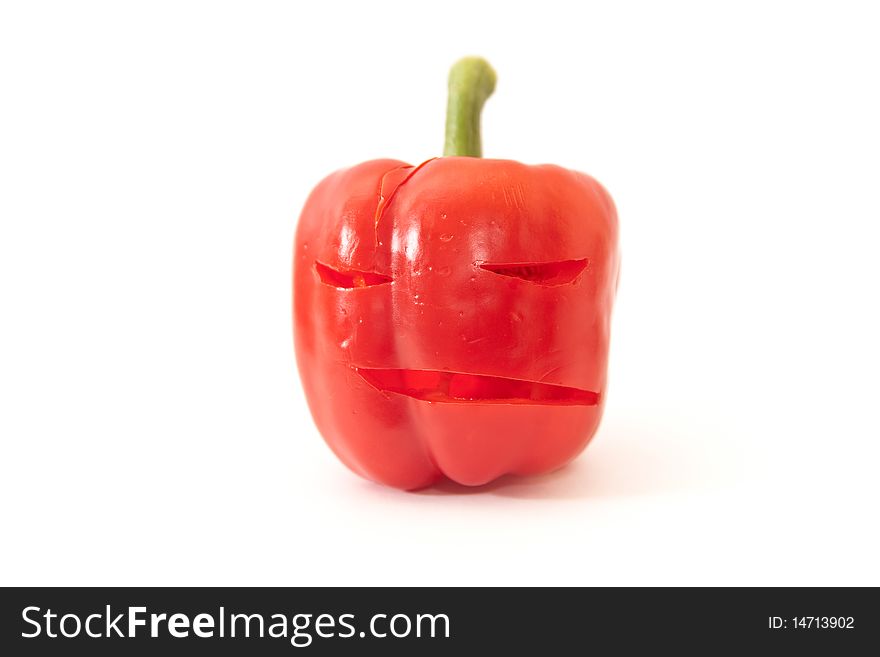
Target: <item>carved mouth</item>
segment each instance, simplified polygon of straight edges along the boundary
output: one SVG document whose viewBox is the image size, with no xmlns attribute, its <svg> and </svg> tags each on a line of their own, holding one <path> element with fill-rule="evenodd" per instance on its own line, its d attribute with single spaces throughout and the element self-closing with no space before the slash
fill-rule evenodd
<svg viewBox="0 0 880 657">
<path fill-rule="evenodd" d="M 424 401 L 446 403 L 460 403 L 467 402 L 497 404 L 566 405 L 595 406 L 599 400 L 598 392 L 559 385 L 502 377 L 433 370 L 359 368 L 355 367 L 355 371 L 371 385 L 381 391 L 396 393 Z"/>
</svg>

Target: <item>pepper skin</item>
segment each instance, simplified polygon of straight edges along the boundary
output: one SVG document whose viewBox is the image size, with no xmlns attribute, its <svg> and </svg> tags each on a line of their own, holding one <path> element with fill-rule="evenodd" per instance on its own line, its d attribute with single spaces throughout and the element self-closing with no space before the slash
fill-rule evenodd
<svg viewBox="0 0 880 657">
<path fill-rule="evenodd" d="M 317 426 L 331 448 L 350 469 L 373 481 L 408 490 L 428 486 L 445 477 L 465 485 L 481 485 L 505 474 L 531 475 L 558 469 L 581 452 L 597 429 L 605 402 L 610 320 L 619 267 L 617 214 L 609 194 L 590 176 L 551 165 L 529 166 L 513 161 L 454 156 L 432 159 L 416 167 L 394 160 L 373 160 L 330 175 L 311 193 L 300 216 L 294 247 L 294 319 L 296 355 L 308 403 Z"/>
</svg>

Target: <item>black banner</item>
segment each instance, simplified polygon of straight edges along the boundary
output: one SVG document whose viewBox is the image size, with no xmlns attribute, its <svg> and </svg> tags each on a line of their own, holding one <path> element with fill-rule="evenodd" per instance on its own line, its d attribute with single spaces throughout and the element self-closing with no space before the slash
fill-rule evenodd
<svg viewBox="0 0 880 657">
<path fill-rule="evenodd" d="M 2 590 L 0 655 L 88 654 L 92 655 L 149 654 L 176 655 L 209 654 L 343 654 L 436 655 L 508 650 L 518 654 L 572 654 L 602 650 L 630 653 L 653 645 L 657 650 L 709 654 L 720 648 L 750 650 L 793 650 L 831 654 L 855 654 L 877 644 L 879 607 L 875 588 L 712 589 L 509 588 L 499 589 L 417 588 L 9 588 Z"/>
</svg>

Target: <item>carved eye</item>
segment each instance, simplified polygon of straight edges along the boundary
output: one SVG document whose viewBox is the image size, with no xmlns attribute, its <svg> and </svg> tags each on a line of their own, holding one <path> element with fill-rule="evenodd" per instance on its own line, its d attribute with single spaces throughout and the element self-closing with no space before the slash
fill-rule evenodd
<svg viewBox="0 0 880 657">
<path fill-rule="evenodd" d="M 333 268 L 320 262 L 315 261 L 315 269 L 319 277 L 322 282 L 337 288 L 348 289 L 361 288 L 389 283 L 394 279 L 378 273 L 355 270 L 341 270 Z"/>
<path fill-rule="evenodd" d="M 499 275 L 517 278 L 534 283 L 547 286 L 567 284 L 573 282 L 586 267 L 589 261 L 585 259 L 540 263 L 480 264 L 481 268 Z"/>
</svg>

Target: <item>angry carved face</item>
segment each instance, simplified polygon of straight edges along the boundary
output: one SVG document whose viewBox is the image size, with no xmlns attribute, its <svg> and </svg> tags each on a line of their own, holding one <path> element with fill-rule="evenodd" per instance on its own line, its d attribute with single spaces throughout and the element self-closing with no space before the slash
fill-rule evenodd
<svg viewBox="0 0 880 657">
<path fill-rule="evenodd" d="M 311 194 L 298 225 L 295 249 L 294 302 L 297 355 L 307 399 L 321 433 L 343 462 L 364 476 L 400 488 L 419 488 L 445 476 L 464 484 L 482 484 L 506 473 L 533 474 L 560 467 L 583 449 L 598 425 L 604 400 L 610 317 L 618 270 L 616 213 L 609 196 L 591 177 L 554 166 L 529 167 L 515 162 L 454 157 L 431 160 L 416 168 L 389 159 L 374 161 L 331 175 Z"/>
</svg>

